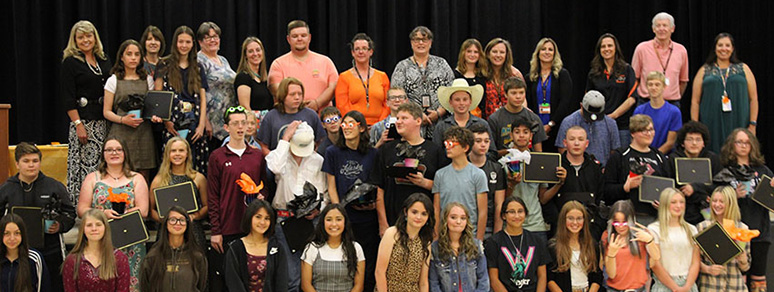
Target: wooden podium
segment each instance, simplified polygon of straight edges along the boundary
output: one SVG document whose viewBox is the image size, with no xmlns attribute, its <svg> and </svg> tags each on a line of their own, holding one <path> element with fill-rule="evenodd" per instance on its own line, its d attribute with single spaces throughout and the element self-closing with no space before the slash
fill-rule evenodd
<svg viewBox="0 0 774 292">
<path fill-rule="evenodd" d="M 0 104 L 0 184 L 5 182 L 9 175 L 8 171 L 10 163 L 9 150 L 9 111 L 12 105 L 8 104 Z"/>
</svg>

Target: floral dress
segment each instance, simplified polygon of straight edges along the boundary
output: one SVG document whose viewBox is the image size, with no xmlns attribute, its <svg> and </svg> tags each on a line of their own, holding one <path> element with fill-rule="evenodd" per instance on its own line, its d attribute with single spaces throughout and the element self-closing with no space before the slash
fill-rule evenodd
<svg viewBox="0 0 774 292">
<path fill-rule="evenodd" d="M 112 209 L 112 203 L 106 199 L 110 193 L 118 194 L 123 193 L 128 194 L 129 203 L 126 205 L 126 209 L 135 208 L 134 182 L 130 180 L 128 183 L 119 187 L 112 187 L 101 181 L 99 172 L 97 172 L 97 181 L 94 186 L 92 202 L 92 207 L 101 210 L 108 209 Z M 141 261 L 145 257 L 146 253 L 145 243 L 139 243 L 120 250 L 129 258 L 130 276 L 130 291 L 134 292 L 139 291 L 139 278 Z"/>
<path fill-rule="evenodd" d="M 219 56 L 220 65 L 213 61 L 200 51 L 197 55 L 198 61 L 201 65 L 207 77 L 203 82 L 207 82 L 209 88 L 206 93 L 207 103 L 207 114 L 213 129 L 213 136 L 220 140 L 224 139 L 229 135 L 224 128 L 224 114 L 227 109 L 238 104 L 235 97 L 234 82 L 236 74 L 225 57 Z"/>
</svg>

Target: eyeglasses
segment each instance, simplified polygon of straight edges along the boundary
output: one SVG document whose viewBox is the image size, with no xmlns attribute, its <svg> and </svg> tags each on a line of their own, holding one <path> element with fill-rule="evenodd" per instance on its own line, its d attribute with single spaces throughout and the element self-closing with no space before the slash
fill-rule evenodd
<svg viewBox="0 0 774 292">
<path fill-rule="evenodd" d="M 205 42 L 206 41 L 218 40 L 221 38 L 217 35 L 208 35 L 203 38 Z"/>
<path fill-rule="evenodd" d="M 522 209 L 518 209 L 520 210 L 507 210 L 505 213 L 508 215 L 521 215 L 525 214 L 525 211 Z"/>
<path fill-rule="evenodd" d="M 355 122 L 342 122 L 341 125 L 342 128 L 348 129 L 353 128 L 359 125 Z"/>
<path fill-rule="evenodd" d="M 566 217 L 566 219 L 568 222 L 572 222 L 581 223 L 585 220 L 584 219 L 583 217 Z"/>
<path fill-rule="evenodd" d="M 180 225 L 184 226 L 187 224 L 187 220 L 184 218 L 170 218 L 167 222 L 171 225 Z"/>
<path fill-rule="evenodd" d="M 329 124 L 337 122 L 341 119 L 339 116 L 334 116 L 332 117 L 331 117 L 323 119 L 323 122 L 327 124 Z"/>
<path fill-rule="evenodd" d="M 417 43 L 426 43 L 431 41 L 431 39 L 427 38 L 412 38 L 411 41 Z"/>
<path fill-rule="evenodd" d="M 370 48 L 366 47 L 361 47 L 357 48 L 353 48 L 353 51 L 358 52 L 365 52 L 370 50 Z"/>
<path fill-rule="evenodd" d="M 445 142 L 444 140 L 444 146 L 448 149 L 450 149 L 456 146 L 461 144 L 457 141 L 446 140 Z"/>
<path fill-rule="evenodd" d="M 245 113 L 246 111 L 246 110 L 242 105 L 234 107 L 229 107 L 224 113 L 224 119 L 228 119 L 227 118 L 230 114 L 237 113 Z"/>
<path fill-rule="evenodd" d="M 617 222 L 612 222 L 612 225 L 615 227 L 628 227 L 628 222 L 619 222 L 615 221 Z"/>
<path fill-rule="evenodd" d="M 407 96 L 405 95 L 391 95 L 393 96 L 388 96 L 387 100 L 406 100 L 407 98 Z"/>
<path fill-rule="evenodd" d="M 122 148 L 118 148 L 110 149 L 112 148 L 107 148 L 103 150 L 105 152 L 103 153 L 107 153 L 114 154 L 123 153 L 123 149 Z"/>
<path fill-rule="evenodd" d="M 743 146 L 749 146 L 747 147 L 751 146 L 751 142 L 750 141 L 746 141 L 736 140 L 734 143 L 738 146 L 742 147 Z"/>
</svg>

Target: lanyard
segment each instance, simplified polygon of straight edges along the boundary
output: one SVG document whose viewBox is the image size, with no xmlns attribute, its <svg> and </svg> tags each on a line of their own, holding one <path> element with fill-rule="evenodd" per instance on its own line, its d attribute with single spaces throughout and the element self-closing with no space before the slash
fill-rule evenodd
<svg viewBox="0 0 774 292">
<path fill-rule="evenodd" d="M 723 87 L 723 96 L 728 96 L 726 89 L 726 84 L 729 74 L 731 66 L 730 67 L 730 64 L 728 68 L 726 68 L 725 77 L 723 73 L 722 74 L 722 69 L 716 64 L 715 65 L 718 70 L 719 71 Z"/>
<path fill-rule="evenodd" d="M 663 71 L 663 72 L 666 77 L 666 72 L 672 55 L 673 49 L 673 43 L 670 42 L 669 48 L 669 54 L 665 64 L 662 62 L 660 54 L 657 48 L 656 47 L 656 43 L 654 40 L 653 47 L 654 45 L 654 50 L 656 54 Z"/>
<path fill-rule="evenodd" d="M 413 63 L 417 66 L 417 68 L 420 72 L 422 78 L 421 79 L 422 83 L 424 83 L 426 81 L 427 77 L 427 73 L 430 59 L 429 56 L 426 64 L 424 68 L 420 67 L 418 63 L 412 55 L 411 59 Z"/>
<path fill-rule="evenodd" d="M 552 80 L 552 76 L 550 73 L 547 78 L 539 80 L 538 95 L 538 96 L 542 96 L 542 102 L 540 103 L 546 103 L 547 101 L 546 102 L 547 97 L 550 98 L 551 92 L 550 88 L 551 86 Z"/>
<path fill-rule="evenodd" d="M 363 83 L 362 77 L 357 67 L 358 66 L 353 66 L 358 76 L 358 79 L 364 87 L 366 96 L 367 108 L 370 108 L 369 87 L 370 89 L 370 66 L 367 70 L 367 81 Z"/>
</svg>

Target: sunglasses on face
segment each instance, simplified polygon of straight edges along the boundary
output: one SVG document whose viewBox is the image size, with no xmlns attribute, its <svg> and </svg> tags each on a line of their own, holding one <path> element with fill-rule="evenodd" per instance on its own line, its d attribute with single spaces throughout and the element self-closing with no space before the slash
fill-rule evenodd
<svg viewBox="0 0 774 292">
<path fill-rule="evenodd" d="M 337 122 L 341 119 L 340 118 L 339 116 L 335 116 L 331 117 L 324 119 L 323 120 L 324 123 L 329 124 Z"/>
<path fill-rule="evenodd" d="M 448 149 L 452 148 L 458 145 L 460 145 L 461 144 L 457 141 L 446 140 L 445 142 L 444 140 L 444 146 Z"/>
<path fill-rule="evenodd" d="M 628 227 L 628 222 L 614 222 L 611 224 L 615 227 Z"/>
<path fill-rule="evenodd" d="M 346 129 L 353 128 L 358 126 L 358 123 L 354 122 L 342 122 L 341 125 L 341 127 Z"/>
</svg>

